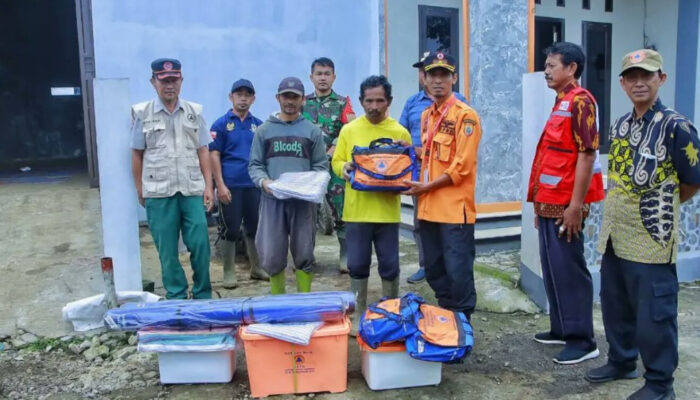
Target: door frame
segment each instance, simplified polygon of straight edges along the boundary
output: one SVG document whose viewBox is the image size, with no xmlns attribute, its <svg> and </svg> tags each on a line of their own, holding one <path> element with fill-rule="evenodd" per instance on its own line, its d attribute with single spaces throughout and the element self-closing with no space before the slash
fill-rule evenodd
<svg viewBox="0 0 700 400">
<path fill-rule="evenodd" d="M 99 187 L 99 179 L 94 108 L 93 83 L 96 73 L 95 69 L 94 48 L 92 13 L 92 0 L 75 0 L 76 15 L 79 50 L 79 59 L 81 79 L 81 89 L 83 106 L 85 146 L 87 156 L 89 185 L 93 188 Z"/>
<path fill-rule="evenodd" d="M 603 96 L 607 108 L 604 121 L 600 121 L 600 111 L 598 111 L 599 117 L 599 124 L 603 122 L 608 130 L 610 128 L 611 120 L 611 90 L 612 78 L 611 73 L 612 51 L 612 44 L 613 24 L 611 23 L 588 21 L 582 21 L 582 48 L 586 53 L 587 43 L 586 31 L 588 26 L 599 26 L 607 28 L 609 33 L 608 39 L 605 44 L 606 48 L 606 53 L 610 55 L 606 59 L 606 63 L 604 69 L 607 77 Z M 602 132 L 598 126 L 600 138 L 600 152 L 604 154 L 608 154 L 609 146 L 607 132 Z M 588 74 L 591 68 L 585 68 L 581 77 L 581 81 L 584 87 L 588 88 Z M 587 57 L 586 61 L 587 65 L 591 60 Z"/>
</svg>

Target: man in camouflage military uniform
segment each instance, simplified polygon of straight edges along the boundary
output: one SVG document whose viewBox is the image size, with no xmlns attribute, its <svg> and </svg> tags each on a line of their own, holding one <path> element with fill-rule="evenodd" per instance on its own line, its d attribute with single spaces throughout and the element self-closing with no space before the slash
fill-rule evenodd
<svg viewBox="0 0 700 400">
<path fill-rule="evenodd" d="M 349 97 L 341 96 L 332 90 L 332 85 L 336 78 L 333 61 L 328 58 L 322 57 L 313 61 L 311 68 L 311 73 L 310 77 L 315 89 L 314 93 L 307 95 L 303 110 L 303 116 L 315 124 L 322 130 L 328 156 L 332 157 L 341 127 L 355 118 L 355 114 L 352 109 Z M 345 231 L 342 216 L 345 181 L 330 170 L 331 178 L 326 195 L 326 199 L 330 206 L 333 214 L 334 226 L 340 247 L 340 259 L 339 272 L 348 273 L 345 240 Z"/>
</svg>

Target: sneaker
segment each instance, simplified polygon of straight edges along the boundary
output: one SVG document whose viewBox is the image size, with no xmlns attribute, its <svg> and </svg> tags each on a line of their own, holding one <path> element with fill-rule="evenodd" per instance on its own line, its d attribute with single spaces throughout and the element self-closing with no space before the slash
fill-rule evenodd
<svg viewBox="0 0 700 400">
<path fill-rule="evenodd" d="M 421 282 L 426 279 L 425 278 L 425 269 L 423 268 L 419 268 L 419 270 L 409 277 L 407 278 L 407 282 L 411 284 L 415 284 Z"/>
<path fill-rule="evenodd" d="M 584 350 L 566 347 L 558 354 L 552 359 L 556 363 L 564 365 L 570 365 L 579 363 L 583 361 L 599 357 L 599 351 L 597 347 L 593 344 L 592 349 Z"/>
<path fill-rule="evenodd" d="M 534 335 L 534 340 L 540 343 L 546 344 L 550 344 L 563 345 L 567 343 L 562 338 L 555 336 L 550 332 L 541 332 L 543 333 L 538 333 Z"/>
</svg>

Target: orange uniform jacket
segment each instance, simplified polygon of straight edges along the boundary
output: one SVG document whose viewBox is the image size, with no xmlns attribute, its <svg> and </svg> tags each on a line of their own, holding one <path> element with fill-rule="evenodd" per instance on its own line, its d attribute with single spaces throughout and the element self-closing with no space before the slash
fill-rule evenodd
<svg viewBox="0 0 700 400">
<path fill-rule="evenodd" d="M 475 186 L 477 170 L 477 152 L 482 133 L 479 117 L 476 111 L 461 101 L 456 101 L 447 111 L 434 135 L 429 149 L 427 145 L 429 133 L 433 130 L 443 111 L 442 105 L 433 104 L 424 111 L 421 117 L 421 139 L 423 147 L 421 181 L 425 183 L 435 180 L 443 174 L 447 174 L 451 178 L 452 184 L 420 195 L 418 205 L 418 219 L 439 223 L 474 224 L 476 220 L 475 197 Z M 448 104 L 449 100 L 442 104 Z"/>
</svg>

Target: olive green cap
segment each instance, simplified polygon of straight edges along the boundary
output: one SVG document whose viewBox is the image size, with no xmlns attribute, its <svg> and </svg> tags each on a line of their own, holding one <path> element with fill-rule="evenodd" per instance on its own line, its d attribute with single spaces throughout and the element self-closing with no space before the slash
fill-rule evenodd
<svg viewBox="0 0 700 400">
<path fill-rule="evenodd" d="M 622 67 L 620 75 L 624 74 L 628 70 L 635 68 L 640 68 L 650 72 L 654 72 L 662 70 L 663 62 L 662 56 L 656 51 L 649 49 L 639 49 L 641 50 L 636 50 L 625 55 L 622 60 Z"/>
</svg>

